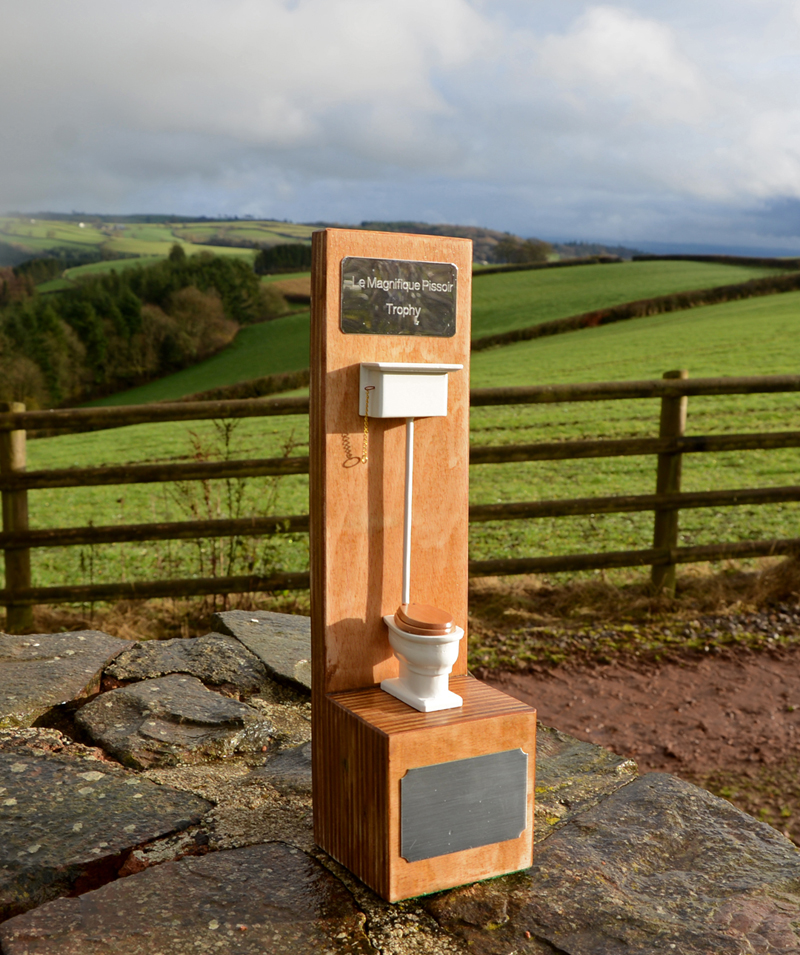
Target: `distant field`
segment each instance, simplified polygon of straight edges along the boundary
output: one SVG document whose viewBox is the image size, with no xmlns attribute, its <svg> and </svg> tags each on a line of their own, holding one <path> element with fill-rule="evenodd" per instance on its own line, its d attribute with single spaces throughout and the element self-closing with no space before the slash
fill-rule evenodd
<svg viewBox="0 0 800 955">
<path fill-rule="evenodd" d="M 0 217 L 0 240 L 8 242 L 34 253 L 39 253 L 58 248 L 76 251 L 85 250 L 93 246 L 100 246 L 108 239 L 107 235 L 91 227 L 82 228 L 77 224 L 6 217 Z"/>
<path fill-rule="evenodd" d="M 800 293 L 790 293 L 630 321 L 527 342 L 477 354 L 472 361 L 472 387 L 584 381 L 658 378 L 669 369 L 686 368 L 692 377 L 797 373 L 800 362 Z M 572 438 L 657 436 L 660 402 L 641 400 L 472 410 L 471 437 L 475 444 L 512 444 Z M 655 488 L 655 459 L 633 457 L 608 460 L 487 465 L 470 469 L 471 499 L 476 503 L 629 493 L 652 493 Z M 645 513 L 485 525 L 471 528 L 472 555 L 479 560 L 500 552 L 541 555 L 650 546 L 653 515 Z M 800 423 L 800 395 L 793 394 L 696 398 L 689 399 L 687 434 L 701 434 L 748 431 L 791 430 Z M 684 490 L 797 484 L 800 450 L 686 455 L 683 466 Z M 682 512 L 680 543 L 690 545 L 725 540 L 798 536 L 800 507 L 794 503 L 767 506 L 709 509 Z"/>
<path fill-rule="evenodd" d="M 304 272 L 282 273 L 262 276 L 261 281 L 265 283 L 269 283 L 295 279 L 308 279 L 310 283 L 310 272 L 306 271 Z"/>
<path fill-rule="evenodd" d="M 280 280 L 274 283 L 275 287 L 284 295 L 288 297 L 293 296 L 297 296 L 297 301 L 309 302 L 311 291 L 310 275 L 304 275 L 292 277 L 286 275 L 282 275 Z"/>
<path fill-rule="evenodd" d="M 691 262 L 654 261 L 582 266 L 492 274 L 475 278 L 473 282 L 472 338 L 499 333 L 622 303 L 669 293 L 736 283 L 772 274 L 775 270 Z"/>
<path fill-rule="evenodd" d="M 692 376 L 795 373 L 800 365 L 800 293 L 790 293 L 578 331 L 476 354 L 472 366 L 473 387 L 595 380 L 653 378 L 672 368 L 686 367 Z M 471 500 L 478 503 L 629 493 L 651 493 L 656 482 L 654 457 L 565 462 L 488 465 L 470 468 Z M 501 444 L 586 437 L 651 436 L 657 434 L 659 402 L 642 400 L 472 410 L 472 443 Z M 224 515 L 225 482 L 212 482 L 206 504 L 199 486 L 191 499 L 175 486 L 138 486 L 30 492 L 32 527 L 178 519 L 194 507 L 211 516 Z M 652 536 L 651 513 L 473 525 L 469 534 L 472 557 L 541 555 L 648 547 Z M 212 422 L 145 426 L 29 442 L 29 468 L 187 459 L 197 453 L 191 441 L 220 446 Z M 46 584 L 186 575 L 197 570 L 195 544 L 144 544 L 34 551 L 35 581 Z M 685 490 L 795 484 L 800 466 L 800 451 L 686 455 L 684 462 Z M 791 429 L 800 421 L 800 396 L 794 395 L 689 399 L 688 434 Z M 788 504 L 686 511 L 681 516 L 681 544 L 699 544 L 722 540 L 798 536 L 800 507 Z M 236 456 L 268 457 L 280 455 L 288 440 L 293 455 L 307 453 L 307 418 L 247 419 L 235 426 L 230 453 Z M 245 483 L 245 513 L 258 513 L 261 507 L 283 515 L 307 511 L 308 483 L 304 477 L 288 477 L 276 482 L 256 478 Z M 295 368 L 303 365 L 302 347 L 307 347 L 307 318 L 292 317 L 245 329 L 234 364 L 271 351 L 268 335 L 291 329 L 297 349 Z M 293 539 L 275 538 L 266 543 L 268 560 L 287 571 L 307 567 L 307 536 L 297 534 Z M 205 363 L 205 375 L 186 390 L 197 391 L 219 382 L 208 371 L 217 358 Z M 126 396 L 130 402 L 168 397 L 141 390 Z M 247 377 L 268 372 L 260 357 Z"/>
<path fill-rule="evenodd" d="M 169 252 L 173 242 L 161 252 L 163 253 L 150 255 L 138 255 L 134 257 L 119 259 L 107 260 L 74 267 L 66 270 L 64 274 L 66 279 L 73 281 L 83 277 L 121 271 L 132 268 L 149 266 L 163 260 Z M 252 250 L 246 249 L 217 248 L 202 246 L 191 246 L 183 243 L 184 250 L 190 255 L 203 252 L 213 254 L 230 255 L 248 258 L 252 256 Z"/>
<path fill-rule="evenodd" d="M 63 291 L 74 288 L 74 284 L 65 278 L 56 278 L 40 284 L 36 286 L 37 290 L 40 294 L 46 294 Z"/>
<path fill-rule="evenodd" d="M 97 262 L 71 268 L 64 271 L 64 277 L 68 280 L 75 280 L 85 276 L 103 274 L 113 271 L 123 271 L 131 268 L 144 267 L 157 263 L 164 258 L 160 255 L 151 255 L 132 258 Z"/>
<path fill-rule="evenodd" d="M 291 241 L 309 241 L 313 227 L 272 221 L 239 220 L 198 223 L 104 223 L 96 225 L 87 219 L 82 228 L 80 223 L 32 219 L 28 217 L 0 217 L 0 240 L 32 254 L 63 251 L 85 251 L 93 247 L 111 253 L 123 253 L 141 256 L 165 256 L 177 240 L 189 255 L 202 250 L 222 255 L 253 256 L 254 248 L 235 246 L 238 240 L 268 245 Z M 105 263 L 98 263 L 101 272 L 107 267 Z M 224 244 L 214 244 L 215 238 Z"/>
<path fill-rule="evenodd" d="M 260 244 L 277 244 L 294 241 L 309 242 L 313 228 L 308 226 L 290 223 L 280 223 L 272 221 L 237 221 L 233 222 L 207 223 L 188 223 L 174 228 L 175 235 L 192 242 L 210 242 L 215 236 L 231 241 L 243 240 L 256 242 Z"/>
<path fill-rule="evenodd" d="M 92 406 L 135 404 L 174 399 L 199 392 L 284 371 L 292 371 L 307 368 L 309 363 L 309 316 L 306 311 L 263 323 L 243 327 L 228 348 L 203 362 L 152 383 L 93 402 Z"/>
<path fill-rule="evenodd" d="M 726 266 L 709 266 L 695 263 L 649 262 L 604 266 L 584 266 L 561 270 L 498 274 L 474 281 L 473 336 L 485 333 L 490 320 L 495 331 L 562 317 L 648 295 L 696 287 L 703 282 L 722 284 L 745 280 L 768 271 Z M 134 401 L 165 400 L 278 372 L 297 370 L 308 365 L 308 315 L 288 317 L 259 327 L 266 330 L 241 341 L 253 342 L 245 356 L 230 349 L 200 365 L 131 392 L 103 399 L 103 403 L 125 404 Z M 474 368 L 483 367 L 478 360 L 488 359 L 495 375 L 517 375 L 514 353 L 504 348 L 475 357 Z M 309 272 L 264 277 L 263 281 L 306 280 Z M 105 262 L 68 271 L 70 275 L 91 273 Z M 566 289 L 561 281 L 566 274 L 573 277 L 571 286 Z M 529 372 L 523 361 L 520 373 L 525 381 Z M 640 323 L 642 318 L 620 324 L 625 326 Z M 603 371 L 596 378 L 615 377 Z M 506 367 L 506 356 L 511 356 L 512 364 Z M 252 371 L 267 366 L 268 371 Z"/>
</svg>

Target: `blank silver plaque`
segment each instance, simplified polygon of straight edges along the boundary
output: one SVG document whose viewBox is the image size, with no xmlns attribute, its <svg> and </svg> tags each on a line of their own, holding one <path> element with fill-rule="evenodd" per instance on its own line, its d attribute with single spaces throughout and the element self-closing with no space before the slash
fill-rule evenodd
<svg viewBox="0 0 800 955">
<path fill-rule="evenodd" d="M 526 829 L 528 755 L 520 749 L 411 769 L 401 780 L 401 856 L 411 862 L 518 838 Z"/>
</svg>

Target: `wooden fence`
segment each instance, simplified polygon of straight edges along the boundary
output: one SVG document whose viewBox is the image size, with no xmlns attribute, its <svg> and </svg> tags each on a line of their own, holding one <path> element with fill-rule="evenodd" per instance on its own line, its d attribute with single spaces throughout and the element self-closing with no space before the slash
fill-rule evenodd
<svg viewBox="0 0 800 955">
<path fill-rule="evenodd" d="M 308 473 L 308 457 L 76 468 L 26 471 L 26 433 L 63 434 L 169 421 L 308 414 L 308 398 L 288 398 L 203 401 L 109 408 L 26 411 L 22 404 L 0 404 L 0 487 L 4 520 L 0 543 L 5 555 L 6 587 L 0 591 L 0 600 L 7 608 L 7 630 L 14 632 L 31 628 L 33 604 L 307 589 L 309 573 L 293 573 L 37 587 L 31 585 L 31 548 L 291 533 L 308 530 L 308 515 L 44 529 L 30 529 L 28 518 L 28 491 L 44 488 L 235 478 Z M 657 454 L 656 493 L 471 506 L 469 518 L 473 522 L 643 511 L 655 512 L 653 546 L 645 549 L 545 557 L 504 558 L 469 562 L 470 576 L 508 575 L 650 565 L 655 586 L 673 589 L 676 564 L 724 559 L 800 553 L 800 538 L 722 543 L 678 548 L 678 517 L 681 509 L 800 501 L 800 485 L 684 493 L 680 489 L 682 455 L 691 453 L 800 447 L 800 431 L 694 436 L 685 435 L 687 400 L 691 396 L 800 392 L 800 376 L 688 379 L 685 372 L 669 372 L 660 380 L 596 383 L 472 390 L 471 406 L 481 406 L 617 400 L 651 398 L 662 401 L 659 437 L 546 442 L 471 449 L 470 464 L 480 464 Z"/>
</svg>

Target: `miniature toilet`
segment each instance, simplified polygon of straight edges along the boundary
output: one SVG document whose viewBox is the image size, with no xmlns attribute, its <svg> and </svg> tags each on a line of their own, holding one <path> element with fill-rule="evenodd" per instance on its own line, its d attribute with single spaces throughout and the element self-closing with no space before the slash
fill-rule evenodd
<svg viewBox="0 0 800 955">
<path fill-rule="evenodd" d="M 536 710 L 469 675 L 467 668 L 467 631 L 470 302 L 473 251 L 468 239 L 331 229 L 314 234 L 312 280 L 310 482 L 313 775 L 314 838 L 319 847 L 390 903 L 530 868 L 532 858 L 535 799 Z M 412 486 L 418 519 L 412 522 Z"/>
<path fill-rule="evenodd" d="M 421 712 L 430 712 L 460 707 L 463 703 L 463 698 L 449 690 L 449 675 L 459 655 L 459 643 L 464 635 L 463 629 L 455 625 L 451 615 L 432 606 L 421 604 L 402 604 L 394 614 L 384 616 L 389 635 L 389 642 L 399 662 L 400 674 L 398 678 L 384 679 L 380 688 Z"/>
</svg>

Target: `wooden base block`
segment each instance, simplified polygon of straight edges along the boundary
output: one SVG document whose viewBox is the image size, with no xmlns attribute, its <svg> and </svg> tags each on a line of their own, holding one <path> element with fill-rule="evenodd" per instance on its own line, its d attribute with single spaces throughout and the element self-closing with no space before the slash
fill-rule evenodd
<svg viewBox="0 0 800 955">
<path fill-rule="evenodd" d="M 315 708 L 313 738 L 315 839 L 320 846 L 388 901 L 396 901 L 527 868 L 532 862 L 536 710 L 468 676 L 454 676 L 449 688 L 465 700 L 462 708 L 421 714 L 377 687 L 331 693 Z M 500 840 L 481 844 L 502 832 Z M 459 845 L 455 852 L 442 846 Z"/>
</svg>

